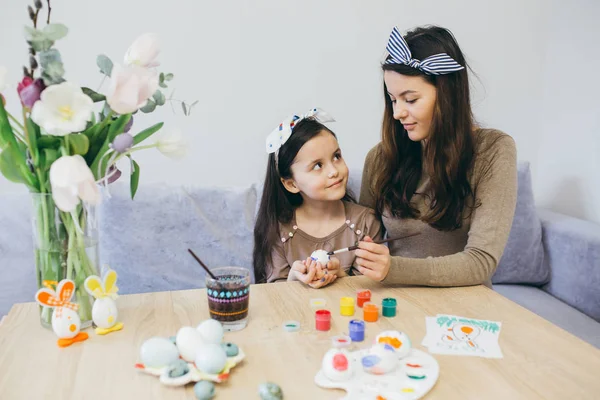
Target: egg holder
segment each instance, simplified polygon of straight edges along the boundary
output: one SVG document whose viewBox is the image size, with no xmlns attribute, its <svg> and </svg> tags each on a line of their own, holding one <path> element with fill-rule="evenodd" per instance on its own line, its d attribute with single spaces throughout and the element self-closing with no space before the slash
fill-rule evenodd
<svg viewBox="0 0 600 400">
<path fill-rule="evenodd" d="M 351 371 L 346 378 L 334 380 L 330 378 L 322 366 L 315 376 L 315 382 L 318 386 L 328 389 L 343 389 L 348 393 L 341 400 L 377 400 L 381 399 L 392 400 L 398 400 L 419 399 L 426 395 L 433 387 L 439 378 L 439 363 L 430 355 L 420 350 L 412 348 L 408 340 L 409 349 L 405 348 L 401 351 L 397 351 L 398 363 L 392 371 L 384 374 L 375 374 L 367 371 L 363 364 L 363 358 L 368 357 L 374 348 L 382 343 L 388 346 L 398 347 L 394 339 L 393 331 L 388 331 L 378 335 L 374 345 L 367 348 L 354 351 L 346 351 L 347 349 L 334 349 L 341 352 L 345 350 L 348 357 L 348 367 Z M 397 332 L 404 337 L 409 340 L 405 334 Z M 384 340 L 379 339 L 385 333 Z"/>
<path fill-rule="evenodd" d="M 134 367 L 144 373 L 154 376 L 159 377 L 159 382 L 165 385 L 173 387 L 184 386 L 190 383 L 205 380 L 220 383 L 228 379 L 231 370 L 245 359 L 245 355 L 241 348 L 238 347 L 239 352 L 236 356 L 228 357 L 224 369 L 218 374 L 209 374 L 199 370 L 193 362 L 188 362 L 189 372 L 179 377 L 171 377 L 168 375 L 169 371 L 169 366 L 158 368 L 145 367 L 144 364 L 138 363 Z"/>
</svg>

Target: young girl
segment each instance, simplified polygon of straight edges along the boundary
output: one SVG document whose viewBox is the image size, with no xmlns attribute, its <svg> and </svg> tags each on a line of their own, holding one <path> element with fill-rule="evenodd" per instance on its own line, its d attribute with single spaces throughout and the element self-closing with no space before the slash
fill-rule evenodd
<svg viewBox="0 0 600 400">
<path fill-rule="evenodd" d="M 321 122 L 329 122 L 334 120 L 320 109 L 313 109 L 303 116 L 294 116 L 283 122 L 267 138 L 268 165 L 260 207 L 254 232 L 255 241 L 253 259 L 256 283 L 289 280 L 299 280 L 315 288 L 326 286 L 340 276 L 351 274 L 355 259 L 354 252 L 339 253 L 338 258 L 332 257 L 326 267 L 310 258 L 312 252 L 320 249 L 329 251 L 352 246 L 367 236 L 376 240 L 380 238 L 381 226 L 373 210 L 356 204 L 346 188 L 348 181 L 348 169 L 343 159 L 336 135 Z"/>
</svg>

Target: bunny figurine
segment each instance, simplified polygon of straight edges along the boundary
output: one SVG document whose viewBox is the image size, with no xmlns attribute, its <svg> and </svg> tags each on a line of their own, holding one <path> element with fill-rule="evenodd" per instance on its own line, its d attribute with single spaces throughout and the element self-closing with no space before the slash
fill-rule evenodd
<svg viewBox="0 0 600 400">
<path fill-rule="evenodd" d="M 92 318 L 94 323 L 97 327 L 95 331 L 98 335 L 103 335 L 123 329 L 123 323 L 117 322 L 118 314 L 117 306 L 115 301 L 117 297 L 118 287 L 116 286 L 117 274 L 114 270 L 105 267 L 102 280 L 97 276 L 90 276 L 85 280 L 84 285 L 87 292 L 96 299 L 92 309 Z"/>
<path fill-rule="evenodd" d="M 81 321 L 77 312 L 78 305 L 70 302 L 75 290 L 75 285 L 72 280 L 64 279 L 57 284 L 56 291 L 52 290 L 50 287 L 39 289 L 35 297 L 37 302 L 41 305 L 47 307 L 55 308 L 52 317 L 52 329 L 59 338 L 57 346 L 66 347 L 76 342 L 84 341 L 88 339 L 88 334 L 80 331 Z"/>
</svg>

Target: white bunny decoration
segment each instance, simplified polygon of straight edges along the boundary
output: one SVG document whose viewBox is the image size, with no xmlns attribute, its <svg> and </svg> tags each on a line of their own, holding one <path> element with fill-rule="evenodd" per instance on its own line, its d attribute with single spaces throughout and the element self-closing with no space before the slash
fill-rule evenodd
<svg viewBox="0 0 600 400">
<path fill-rule="evenodd" d="M 52 290 L 49 284 L 47 288 L 39 289 L 35 297 L 37 302 L 41 305 L 47 307 L 55 308 L 52 317 L 52 329 L 59 338 L 58 343 L 59 347 L 66 347 L 76 342 L 84 341 L 88 338 L 88 334 L 80 331 L 81 321 L 77 312 L 78 305 L 70 301 L 75 291 L 75 285 L 72 280 L 64 279 L 57 284 L 56 291 Z"/>
<path fill-rule="evenodd" d="M 93 321 L 97 327 L 95 331 L 98 335 L 103 335 L 123 329 L 123 323 L 117 322 L 118 314 L 117 306 L 115 301 L 117 297 L 118 287 L 116 286 L 117 274 L 114 270 L 105 267 L 102 280 L 97 275 L 90 276 L 85 280 L 84 285 L 87 292 L 92 296 L 96 298 L 92 310 L 92 317 Z"/>
</svg>

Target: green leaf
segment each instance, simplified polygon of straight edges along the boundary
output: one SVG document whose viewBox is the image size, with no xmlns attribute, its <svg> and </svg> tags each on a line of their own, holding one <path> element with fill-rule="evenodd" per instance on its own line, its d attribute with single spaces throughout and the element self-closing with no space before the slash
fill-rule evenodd
<svg viewBox="0 0 600 400">
<path fill-rule="evenodd" d="M 145 140 L 156 132 L 161 129 L 164 124 L 163 122 L 156 124 L 142 131 L 136 135 L 134 137 L 134 145 L 136 145 L 140 143 Z"/>
<path fill-rule="evenodd" d="M 46 148 L 41 152 L 40 153 L 40 169 L 43 171 L 48 171 L 50 168 L 53 162 L 57 160 L 60 156 L 60 154 L 58 150 Z"/>
<path fill-rule="evenodd" d="M 0 154 L 0 171 L 6 179 L 15 183 L 26 183 L 26 181 L 23 177 L 18 166 L 19 162 L 17 157 L 15 157 L 15 149 L 11 146 L 7 146 Z"/>
<path fill-rule="evenodd" d="M 133 200 L 138 188 L 139 182 L 140 172 L 140 168 L 136 161 L 135 162 L 132 158 L 131 160 L 132 164 L 133 171 L 132 169 L 130 180 L 130 188 L 131 196 L 132 200 Z"/>
<path fill-rule="evenodd" d="M 42 32 L 48 40 L 56 41 L 65 37 L 68 32 L 68 28 L 64 24 L 56 23 L 52 23 L 45 26 Z"/>
<path fill-rule="evenodd" d="M 169 73 L 165 75 L 164 78 L 165 81 L 170 81 L 174 78 L 174 74 L 170 73 Z"/>
<path fill-rule="evenodd" d="M 153 94 L 153 98 L 156 104 L 156 105 L 161 106 L 165 104 L 166 100 L 164 94 L 159 90 L 158 90 Z"/>
<path fill-rule="evenodd" d="M 166 84 L 163 82 L 159 82 L 159 86 L 162 88 L 168 88 Z"/>
<path fill-rule="evenodd" d="M 188 115 L 187 107 L 185 103 L 185 102 L 180 103 L 182 104 L 182 107 L 184 115 L 188 116 L 186 115 Z"/>
<path fill-rule="evenodd" d="M 102 73 L 110 77 L 112 73 L 113 66 L 113 62 L 105 55 L 101 54 L 97 56 L 96 63 Z"/>
<path fill-rule="evenodd" d="M 139 109 L 141 111 L 145 113 L 149 113 L 153 112 L 156 108 L 156 101 L 155 103 L 152 99 L 148 99 L 148 100 L 145 106 Z"/>
<path fill-rule="evenodd" d="M 0 99 L 0 149 L 5 149 L 11 143 L 16 149 L 17 143 L 12 128 L 9 122 L 7 114 L 2 101 Z"/>
<path fill-rule="evenodd" d="M 47 86 L 60 83 L 64 81 L 63 77 L 65 72 L 64 69 L 63 64 L 59 62 L 52 62 L 43 69 L 42 78 Z"/>
<path fill-rule="evenodd" d="M 38 143 L 38 147 L 40 150 L 46 148 L 59 149 L 60 145 L 61 145 L 61 141 L 58 137 L 49 135 L 44 135 L 39 138 L 37 142 Z"/>
<path fill-rule="evenodd" d="M 90 147 L 87 153 L 84 157 L 89 166 L 93 162 L 102 146 L 108 135 L 109 127 L 107 126 L 102 127 L 101 124 L 97 124 L 89 130 L 83 133 L 88 137 L 90 143 Z"/>
<path fill-rule="evenodd" d="M 97 179 L 101 178 L 104 172 L 106 164 L 108 161 L 108 157 L 101 157 L 109 150 L 109 145 L 114 139 L 117 135 L 123 132 L 125 126 L 131 117 L 131 114 L 126 114 L 118 117 L 116 120 L 112 121 L 109 127 L 108 134 L 96 156 L 91 166 L 91 169 Z M 100 166 L 100 173 L 98 173 L 98 169 Z"/>
<path fill-rule="evenodd" d="M 37 142 L 40 137 L 40 131 L 38 126 L 30 119 L 32 118 L 27 118 L 26 123 L 26 129 L 27 135 L 26 139 L 29 145 L 31 153 L 34 166 L 39 167 L 39 153 L 38 146 Z"/>
<path fill-rule="evenodd" d="M 159 76 L 159 83 L 160 83 L 164 82 L 165 78 L 165 74 L 161 72 Z"/>
<path fill-rule="evenodd" d="M 87 136 L 83 134 L 68 134 L 68 140 L 71 154 L 78 154 L 83 156 L 88 152 L 89 146 L 89 140 Z"/>
<path fill-rule="evenodd" d="M 59 51 L 55 49 L 48 49 L 50 50 L 43 51 L 38 53 L 40 65 L 45 69 L 46 68 L 52 63 L 58 63 L 62 64 L 62 59 Z"/>
<path fill-rule="evenodd" d="M 98 102 L 106 100 L 105 96 L 99 93 L 98 93 L 91 89 L 87 87 L 82 87 L 82 91 L 89 97 L 91 98 L 93 102 Z"/>
</svg>

